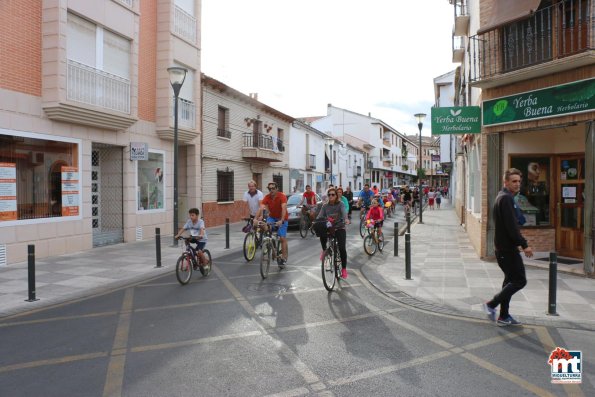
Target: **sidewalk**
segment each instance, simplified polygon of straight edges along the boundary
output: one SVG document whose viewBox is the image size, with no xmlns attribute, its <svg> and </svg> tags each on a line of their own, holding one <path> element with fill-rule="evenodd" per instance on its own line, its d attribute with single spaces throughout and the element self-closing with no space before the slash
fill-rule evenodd
<svg viewBox="0 0 595 397">
<path fill-rule="evenodd" d="M 33 302 L 25 302 L 28 297 L 28 277 L 27 262 L 0 267 L 0 318 L 6 316 L 65 302 L 96 294 L 135 282 L 170 273 L 174 281 L 175 262 L 181 253 L 183 242 L 176 248 L 172 247 L 172 237 L 161 235 L 161 268 L 156 268 L 156 245 L 154 239 L 95 248 L 91 250 L 52 257 L 36 258 L 36 297 L 40 300 Z M 212 227 L 208 229 L 208 248 L 214 258 L 242 248 L 244 234 L 241 230 L 245 222 L 230 224 L 230 249 L 225 249 L 225 226 Z"/>
<path fill-rule="evenodd" d="M 423 210 L 423 224 L 416 223 L 411 225 L 412 280 L 405 280 L 404 236 L 399 239 L 399 257 L 394 257 L 392 238 L 387 247 L 386 260 L 382 261 L 372 260 L 365 265 L 362 271 L 378 288 L 399 299 L 425 309 L 483 318 L 482 303 L 488 300 L 501 289 L 503 274 L 495 261 L 481 261 L 448 201 L 443 199 L 442 209 L 438 210 Z M 568 326 L 595 329 L 595 280 L 574 274 L 561 272 L 564 265 L 558 264 L 557 299 L 557 316 L 547 316 L 548 302 L 549 274 L 547 262 L 528 260 L 523 257 L 526 266 L 528 285 L 513 296 L 510 309 L 512 315 L 529 324 Z"/>
</svg>

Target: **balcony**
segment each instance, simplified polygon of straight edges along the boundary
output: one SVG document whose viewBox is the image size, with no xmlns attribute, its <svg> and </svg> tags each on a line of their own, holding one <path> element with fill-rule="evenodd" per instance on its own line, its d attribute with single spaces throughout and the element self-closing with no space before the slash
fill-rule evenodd
<svg viewBox="0 0 595 397">
<path fill-rule="evenodd" d="M 194 45 L 196 45 L 197 41 L 197 25 L 196 18 L 188 13 L 178 6 L 176 5 L 174 8 L 174 21 L 173 32 L 180 37 Z"/>
<path fill-rule="evenodd" d="M 243 138 L 242 157 L 247 159 L 258 160 L 262 160 L 275 162 L 279 162 L 283 161 L 285 149 L 285 147 L 282 140 L 272 136 L 259 133 L 244 133 Z"/>
<path fill-rule="evenodd" d="M 595 0 L 567 0 L 538 10 L 524 20 L 504 25 L 471 37 L 470 42 L 470 81 L 473 86 L 484 88 L 493 87 L 573 69 L 595 62 L 595 37 L 594 32 L 595 16 L 588 11 L 593 9 Z"/>
<path fill-rule="evenodd" d="M 463 61 L 464 57 L 465 49 L 464 42 L 464 38 L 459 36 L 456 36 L 454 32 L 453 31 L 452 42 L 452 62 L 455 63 L 460 63 Z"/>
<path fill-rule="evenodd" d="M 55 105 L 44 107 L 44 110 L 50 119 L 92 126 L 114 130 L 124 130 L 137 121 L 130 114 L 130 80 L 94 68 L 69 59 L 67 63 L 67 77 L 66 98 L 68 103 L 59 103 Z"/>
<path fill-rule="evenodd" d="M 308 169 L 315 170 L 316 168 L 316 156 L 311 154 L 306 154 L 306 168 Z"/>
<path fill-rule="evenodd" d="M 217 131 L 217 136 L 220 137 L 224 138 L 231 139 L 231 131 L 222 128 L 218 128 Z"/>
<path fill-rule="evenodd" d="M 195 130 L 196 128 L 196 106 L 194 102 L 182 98 L 178 98 L 178 124 L 179 128 Z M 172 126 L 173 124 L 173 118 L 174 116 L 172 111 Z M 175 101 L 175 97 L 174 99 L 171 101 Z"/>
<path fill-rule="evenodd" d="M 454 34 L 457 36 L 466 36 L 468 30 L 470 17 L 467 10 L 467 5 L 465 4 L 465 0 L 456 0 L 454 4 L 455 23 L 454 30 Z"/>
</svg>

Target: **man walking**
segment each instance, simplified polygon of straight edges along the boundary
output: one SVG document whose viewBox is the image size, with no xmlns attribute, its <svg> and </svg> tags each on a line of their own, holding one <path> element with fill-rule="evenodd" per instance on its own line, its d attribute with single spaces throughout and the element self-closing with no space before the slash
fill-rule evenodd
<svg viewBox="0 0 595 397">
<path fill-rule="evenodd" d="M 496 321 L 496 307 L 500 304 L 500 315 L 497 320 L 497 324 L 502 326 L 522 324 L 509 314 L 509 305 L 512 296 L 527 284 L 524 264 L 519 251 L 524 251 L 526 257 L 533 257 L 533 250 L 528 245 L 526 240 L 520 232 L 517 216 L 517 206 L 514 201 L 514 197 L 520 190 L 522 173 L 518 169 L 512 168 L 504 173 L 504 187 L 499 193 L 495 201 L 493 212 L 493 216 L 495 224 L 495 236 L 494 240 L 497 262 L 504 274 L 502 290 L 489 301 L 484 304 L 484 309 L 491 321 Z"/>
</svg>

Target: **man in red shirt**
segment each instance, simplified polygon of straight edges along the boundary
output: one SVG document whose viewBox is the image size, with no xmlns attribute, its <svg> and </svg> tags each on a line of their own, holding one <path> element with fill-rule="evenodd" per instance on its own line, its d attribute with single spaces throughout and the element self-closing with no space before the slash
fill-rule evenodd
<svg viewBox="0 0 595 397">
<path fill-rule="evenodd" d="M 279 266 L 283 268 L 285 266 L 288 256 L 288 247 L 286 238 L 288 225 L 287 198 L 283 192 L 279 192 L 277 184 L 271 181 L 268 185 L 269 194 L 266 195 L 261 202 L 260 207 L 256 215 L 256 219 L 260 221 L 262 217 L 263 210 L 267 210 L 269 215 L 267 219 L 268 224 L 274 224 L 279 227 L 278 236 L 280 237 L 282 249 L 282 257 L 280 261 L 278 261 Z"/>
<path fill-rule="evenodd" d="M 300 201 L 300 205 L 305 205 L 308 210 L 310 214 L 310 219 L 314 219 L 316 207 L 316 194 L 311 190 L 311 186 L 310 185 L 306 185 L 306 190 L 303 194 L 303 197 L 301 203 Z"/>
</svg>

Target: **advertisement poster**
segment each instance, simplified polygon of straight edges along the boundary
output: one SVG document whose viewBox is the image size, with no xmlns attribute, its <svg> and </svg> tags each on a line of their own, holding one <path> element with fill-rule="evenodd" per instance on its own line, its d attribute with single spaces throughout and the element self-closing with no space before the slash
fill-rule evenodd
<svg viewBox="0 0 595 397">
<path fill-rule="evenodd" d="M 17 210 L 16 167 L 16 163 L 4 163 L 0 162 L 0 221 L 6 221 L 17 220 Z"/>
<path fill-rule="evenodd" d="M 78 167 L 62 166 L 61 171 L 62 197 L 62 216 L 78 216 L 80 212 L 79 211 L 80 204 L 79 203 L 79 178 Z"/>
</svg>

